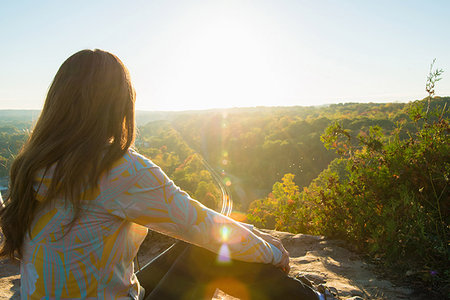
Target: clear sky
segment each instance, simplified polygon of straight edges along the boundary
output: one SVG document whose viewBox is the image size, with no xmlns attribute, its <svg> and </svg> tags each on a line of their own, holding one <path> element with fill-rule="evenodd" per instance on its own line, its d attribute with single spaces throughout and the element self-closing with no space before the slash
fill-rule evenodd
<svg viewBox="0 0 450 300">
<path fill-rule="evenodd" d="M 0 1 L 0 109 L 40 109 L 53 76 L 63 61 L 76 51 L 87 48 L 98 48 L 110 51 L 119 56 L 129 68 L 137 93 L 137 109 L 154 110 L 181 110 L 219 107 L 287 105 L 312 105 L 343 102 L 377 102 L 408 101 L 425 97 L 425 81 L 432 58 L 437 58 L 436 65 L 445 71 L 437 89 L 437 95 L 450 95 L 450 1 L 410 1 L 292 0 L 218 0 L 78 1 L 41 1 Z"/>
</svg>

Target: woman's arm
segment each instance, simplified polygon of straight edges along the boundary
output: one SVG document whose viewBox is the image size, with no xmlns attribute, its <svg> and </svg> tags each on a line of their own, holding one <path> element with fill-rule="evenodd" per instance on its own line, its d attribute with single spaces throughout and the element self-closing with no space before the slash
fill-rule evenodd
<svg viewBox="0 0 450 300">
<path fill-rule="evenodd" d="M 256 235 L 272 245 L 279 249 L 282 254 L 282 257 L 279 264 L 276 264 L 277 267 L 281 268 L 284 272 L 288 274 L 290 270 L 290 266 L 289 263 L 290 259 L 289 257 L 289 253 L 285 248 L 282 243 L 280 239 L 269 234 L 261 231 L 259 230 L 255 227 L 254 226 L 252 232 Z"/>
<path fill-rule="evenodd" d="M 234 220 L 210 209 L 190 197 L 173 183 L 160 168 L 144 157 L 135 153 L 137 159 L 134 164 L 134 170 L 127 170 L 126 179 L 128 188 L 122 193 L 113 198 L 105 206 L 110 213 L 167 235 L 180 239 L 234 259 L 251 262 L 271 263 L 278 266 L 283 258 L 282 252 L 275 246 L 261 238 Z"/>
<path fill-rule="evenodd" d="M 269 234 L 259 230 L 252 224 L 241 222 L 238 223 L 243 226 L 256 235 L 277 248 L 281 251 L 282 255 L 282 258 L 280 262 L 277 266 L 278 267 L 282 269 L 285 273 L 289 273 L 290 269 L 289 260 L 289 253 L 285 248 L 282 243 L 280 239 Z"/>
</svg>

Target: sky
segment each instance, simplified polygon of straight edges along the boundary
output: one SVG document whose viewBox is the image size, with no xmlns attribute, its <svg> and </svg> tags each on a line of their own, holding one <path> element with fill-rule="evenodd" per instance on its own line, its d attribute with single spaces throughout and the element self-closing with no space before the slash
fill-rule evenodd
<svg viewBox="0 0 450 300">
<path fill-rule="evenodd" d="M 137 94 L 136 108 L 140 110 L 185 110 L 230 107 L 313 105 L 348 102 L 404 102 L 426 97 L 425 84 L 431 61 L 436 58 L 436 67 L 444 69 L 443 77 L 437 86 L 436 95 L 450 96 L 450 1 L 406 1 L 322 0 L 318 1 L 288 0 L 212 0 L 84 1 L 42 1 L 0 1 L 0 109 L 41 109 L 49 86 L 56 72 L 65 59 L 79 50 L 99 48 L 116 54 L 129 69 Z"/>
</svg>

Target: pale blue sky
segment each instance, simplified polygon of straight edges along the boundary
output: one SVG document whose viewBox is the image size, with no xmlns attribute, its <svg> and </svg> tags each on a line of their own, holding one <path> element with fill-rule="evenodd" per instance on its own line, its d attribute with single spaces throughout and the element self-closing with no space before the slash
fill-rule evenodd
<svg viewBox="0 0 450 300">
<path fill-rule="evenodd" d="M 369 1 L 233 0 L 189 0 L 167 1 L 0 1 L 0 109 L 40 109 L 50 82 L 62 62 L 76 51 L 87 48 L 98 48 L 110 51 L 119 56 L 129 68 L 137 91 L 137 108 L 149 110 L 179 110 L 221 107 L 269 105 L 311 105 L 341 102 L 379 102 L 406 101 L 425 97 L 424 85 L 429 66 L 433 58 L 437 59 L 436 65 L 444 69 L 444 76 L 437 89 L 437 95 L 450 95 L 450 1 Z"/>
</svg>

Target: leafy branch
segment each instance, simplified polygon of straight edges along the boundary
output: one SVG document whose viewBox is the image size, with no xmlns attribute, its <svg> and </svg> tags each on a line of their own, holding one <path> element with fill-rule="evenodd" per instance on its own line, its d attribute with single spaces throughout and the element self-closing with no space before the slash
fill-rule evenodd
<svg viewBox="0 0 450 300">
<path fill-rule="evenodd" d="M 428 114 L 430 106 L 431 99 L 435 94 L 435 88 L 436 82 L 440 81 L 442 78 L 441 76 L 443 72 L 443 69 L 438 69 L 440 68 L 433 69 L 436 61 L 436 59 L 433 59 L 432 64 L 431 62 L 429 73 L 427 77 L 426 86 L 426 90 L 428 94 L 428 103 L 427 105 L 426 116 L 428 120 Z"/>
</svg>

